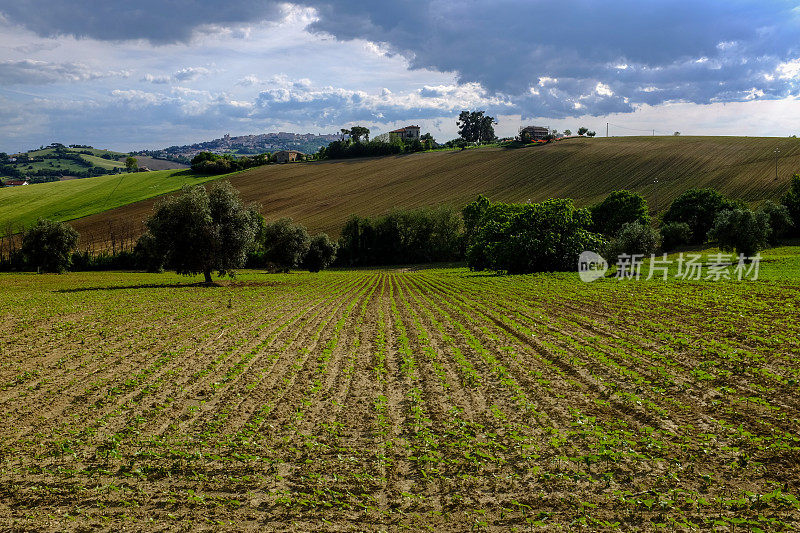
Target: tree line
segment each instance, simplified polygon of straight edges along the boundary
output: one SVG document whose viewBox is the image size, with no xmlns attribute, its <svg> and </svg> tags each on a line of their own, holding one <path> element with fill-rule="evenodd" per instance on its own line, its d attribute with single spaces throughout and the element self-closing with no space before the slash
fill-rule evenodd
<svg viewBox="0 0 800 533">
<path fill-rule="evenodd" d="M 369 139 L 370 129 L 363 126 L 354 126 L 348 129 L 341 128 L 341 139 L 330 143 L 325 147 L 321 147 L 314 156 L 317 159 L 344 159 L 360 157 L 381 156 L 419 152 L 436 148 L 438 146 L 432 136 L 428 132 L 417 139 L 403 141 L 400 137 L 389 134 L 383 134 L 371 140 Z"/>
<path fill-rule="evenodd" d="M 459 211 L 446 207 L 396 211 L 379 217 L 351 216 L 342 229 L 338 242 L 333 242 L 326 234 L 310 235 L 304 227 L 286 218 L 267 223 L 255 207 L 243 205 L 236 190 L 227 182 L 183 188 L 182 194 L 162 200 L 146 222 L 147 232 L 139 238 L 134 249 L 93 263 L 87 254 L 74 252 L 79 236 L 69 225 L 42 219 L 21 234 L 21 246 L 0 254 L 0 268 L 28 268 L 59 273 L 69 268 L 138 268 L 156 272 L 168 269 L 184 274 L 202 274 L 208 283 L 214 271 L 223 276 L 241 267 L 266 268 L 277 273 L 300 267 L 316 272 L 334 264 L 344 267 L 463 261 L 472 269 L 514 273 L 574 270 L 580 253 L 589 249 L 611 259 L 620 254 L 650 254 L 660 250 L 667 252 L 686 246 L 715 243 L 722 249 L 750 256 L 789 237 L 800 237 L 800 174 L 794 174 L 788 191 L 778 203 L 766 201 L 756 211 L 711 189 L 689 189 L 673 201 L 657 225 L 650 217 L 646 200 L 634 191 L 614 191 L 599 203 L 578 209 L 570 199 L 552 199 L 537 203 L 494 203 L 482 195 Z"/>
</svg>

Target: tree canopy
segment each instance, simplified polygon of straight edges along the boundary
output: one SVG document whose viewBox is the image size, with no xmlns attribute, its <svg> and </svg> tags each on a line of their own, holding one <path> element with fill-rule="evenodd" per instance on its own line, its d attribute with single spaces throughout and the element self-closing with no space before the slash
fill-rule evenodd
<svg viewBox="0 0 800 533">
<path fill-rule="evenodd" d="M 24 256 L 30 265 L 36 267 L 44 272 L 62 273 L 70 267 L 72 254 L 78 242 L 79 234 L 68 224 L 40 218 L 33 226 L 23 232 L 21 249 Z"/>
<path fill-rule="evenodd" d="M 496 138 L 493 126 L 496 122 L 495 118 L 487 115 L 485 115 L 485 111 L 462 111 L 457 120 L 458 131 L 461 138 L 467 142 L 490 142 L 495 140 Z"/>
<path fill-rule="evenodd" d="M 706 241 L 708 232 L 714 224 L 716 218 L 719 213 L 726 210 L 731 210 L 741 206 L 741 204 L 727 198 L 717 191 L 710 189 L 690 189 L 674 200 L 663 217 L 664 223 L 681 222 L 688 224 L 691 230 L 690 244 L 701 244 Z"/>
<path fill-rule="evenodd" d="M 369 136 L 370 132 L 369 128 L 361 126 L 354 126 L 349 129 L 349 134 L 351 138 L 354 142 L 360 142 L 361 137 L 364 135 L 366 142 L 369 142 Z"/>
<path fill-rule="evenodd" d="M 747 257 L 752 257 L 760 250 L 768 246 L 770 235 L 769 215 L 762 211 L 755 213 L 747 208 L 721 211 L 717 216 L 713 226 L 709 232 L 709 238 L 716 241 L 721 249 L 727 251 L 734 251 Z"/>
<path fill-rule="evenodd" d="M 591 215 L 587 209 L 576 209 L 570 199 L 552 199 L 536 204 L 517 204 L 487 203 L 486 198 L 479 198 L 476 204 L 465 207 L 464 212 L 470 214 L 467 229 L 472 235 L 468 241 L 467 260 L 470 267 L 476 270 L 488 269 L 512 273 L 571 270 L 576 268 L 578 257 L 584 251 L 599 251 L 605 247 L 606 241 L 599 235 L 590 231 Z"/>
<path fill-rule="evenodd" d="M 311 244 L 311 239 L 304 225 L 294 223 L 292 219 L 287 217 L 279 219 L 266 225 L 261 233 L 260 239 L 263 250 L 261 260 L 266 266 L 274 270 L 286 272 L 300 265 L 308 252 Z"/>
<path fill-rule="evenodd" d="M 212 283 L 211 272 L 215 270 L 221 275 L 232 275 L 234 269 L 243 266 L 248 252 L 253 245 L 256 235 L 263 223 L 263 219 L 254 207 L 244 207 L 238 193 L 228 181 L 211 185 L 208 189 L 201 185 L 184 187 L 181 194 L 161 201 L 155 208 L 154 212 L 146 222 L 147 232 L 143 238 L 152 241 L 148 243 L 163 260 L 163 264 L 181 274 L 203 274 L 207 283 Z"/>
<path fill-rule="evenodd" d="M 611 193 L 601 202 L 590 207 L 593 224 L 593 231 L 612 236 L 616 234 L 624 224 L 637 222 L 646 225 L 650 223 L 647 202 L 640 194 L 627 190 L 619 190 Z"/>
<path fill-rule="evenodd" d="M 789 190 L 785 193 L 781 199 L 781 202 L 788 210 L 793 223 L 794 234 L 800 234 L 800 174 L 795 173 L 792 177 Z"/>
<path fill-rule="evenodd" d="M 311 238 L 309 247 L 302 264 L 311 272 L 318 272 L 330 266 L 335 260 L 338 246 L 325 233 L 321 233 Z"/>
</svg>

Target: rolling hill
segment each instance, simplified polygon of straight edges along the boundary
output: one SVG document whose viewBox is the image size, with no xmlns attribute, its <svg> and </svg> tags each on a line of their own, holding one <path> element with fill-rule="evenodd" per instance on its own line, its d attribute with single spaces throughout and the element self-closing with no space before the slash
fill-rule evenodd
<svg viewBox="0 0 800 533">
<path fill-rule="evenodd" d="M 137 202 L 144 199 L 178 190 L 185 184 L 196 184 L 211 180 L 216 177 L 194 175 L 187 171 L 167 170 L 149 172 L 108 175 L 69 181 L 62 181 L 10 188 L 0 189 L 0 235 L 6 234 L 10 225 L 15 232 L 22 226 L 32 224 L 39 216 L 61 221 L 72 220 Z"/>
<path fill-rule="evenodd" d="M 621 137 L 592 139 L 574 138 L 547 145 L 513 149 L 491 148 L 450 152 L 433 152 L 378 158 L 267 166 L 224 177 L 240 190 L 244 200 L 258 203 L 268 220 L 288 215 L 315 231 L 325 231 L 334 236 L 350 214 L 376 215 L 400 208 L 444 204 L 460 207 L 482 193 L 495 200 L 522 202 L 542 200 L 551 197 L 570 197 L 581 207 L 598 201 L 611 191 L 624 188 L 639 192 L 647 198 L 652 211 L 661 213 L 678 194 L 691 187 L 714 187 L 729 196 L 753 203 L 779 198 L 788 186 L 789 176 L 800 169 L 800 140 L 788 138 L 699 137 Z M 127 228 L 124 233 L 136 236 L 141 230 L 141 223 L 151 211 L 156 199 L 150 198 L 73 221 L 73 225 L 83 236 L 83 245 L 107 246 L 114 227 Z M 0 191 L 0 226 L 10 217 L 8 191 Z M 59 219 L 72 214 L 79 216 L 99 206 L 92 205 L 69 213 L 59 209 Z M 105 203 L 106 208 L 127 203 L 115 193 Z M 775 148 L 781 149 L 777 167 L 780 179 L 775 180 Z"/>
</svg>

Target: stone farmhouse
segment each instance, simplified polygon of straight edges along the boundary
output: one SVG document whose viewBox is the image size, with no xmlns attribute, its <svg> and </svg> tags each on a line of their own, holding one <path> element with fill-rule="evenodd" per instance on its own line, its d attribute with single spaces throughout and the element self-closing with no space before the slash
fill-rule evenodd
<svg viewBox="0 0 800 533">
<path fill-rule="evenodd" d="M 389 132 L 390 139 L 398 138 L 404 142 L 416 140 L 420 139 L 420 126 L 413 126 L 408 126 L 395 130 Z"/>
</svg>

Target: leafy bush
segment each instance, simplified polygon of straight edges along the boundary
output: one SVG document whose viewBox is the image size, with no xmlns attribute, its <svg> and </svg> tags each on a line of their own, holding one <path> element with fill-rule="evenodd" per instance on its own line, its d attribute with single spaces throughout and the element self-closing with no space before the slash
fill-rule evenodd
<svg viewBox="0 0 800 533">
<path fill-rule="evenodd" d="M 606 251 L 608 262 L 614 262 L 617 257 L 623 254 L 641 254 L 647 257 L 655 252 L 659 246 L 660 236 L 658 231 L 650 226 L 639 222 L 631 222 L 623 225 L 610 243 Z"/>
<path fill-rule="evenodd" d="M 44 272 L 60 273 L 65 271 L 71 266 L 72 258 L 72 253 L 77 244 L 79 235 L 71 226 L 65 223 L 55 222 L 48 219 L 40 218 L 35 224 L 23 233 L 21 249 L 23 255 L 30 266 L 35 267 Z"/>
<path fill-rule="evenodd" d="M 793 223 L 793 235 L 800 235 L 800 174 L 795 173 L 792 177 L 790 187 L 781 199 L 781 203 L 786 207 Z"/>
<path fill-rule="evenodd" d="M 690 189 L 673 201 L 663 218 L 663 223 L 680 222 L 688 224 L 691 231 L 690 244 L 703 244 L 708 238 L 708 232 L 714 224 L 718 214 L 724 211 L 744 207 L 741 203 L 726 198 L 714 189 Z"/>
<path fill-rule="evenodd" d="M 304 259 L 303 264 L 310 272 L 318 272 L 330 266 L 335 260 L 338 246 L 335 242 L 331 241 L 327 234 L 321 233 L 311 239 L 309 248 Z"/>
<path fill-rule="evenodd" d="M 769 225 L 770 229 L 769 240 L 770 245 L 774 246 L 779 244 L 781 240 L 793 230 L 795 225 L 793 221 L 789 210 L 786 205 L 778 204 L 768 200 L 761 207 L 758 211 L 760 213 L 765 213 L 769 220 Z"/>
<path fill-rule="evenodd" d="M 576 209 L 570 199 L 553 199 L 537 204 L 505 204 L 499 203 L 487 205 L 479 198 L 480 206 L 466 206 L 465 211 L 481 213 L 480 220 L 471 228 L 472 234 L 468 243 L 467 260 L 470 267 L 477 270 L 489 269 L 511 273 L 520 273 L 546 271 L 563 271 L 575 269 L 578 257 L 584 250 L 599 251 L 607 244 L 601 235 L 591 232 L 591 215 L 587 209 Z"/>
<path fill-rule="evenodd" d="M 441 208 L 398 211 L 382 217 L 370 218 L 352 216 L 342 230 L 339 242 L 339 263 L 346 265 L 377 265 L 437 262 L 458 260 L 461 256 L 461 220 L 457 212 L 449 208 Z"/>
<path fill-rule="evenodd" d="M 691 238 L 691 228 L 687 223 L 681 222 L 671 222 L 662 225 L 660 229 L 662 244 L 662 249 L 665 251 L 671 251 L 681 246 L 688 244 Z"/>
<path fill-rule="evenodd" d="M 709 233 L 709 238 L 717 242 L 721 250 L 734 251 L 747 257 L 754 256 L 758 251 L 767 247 L 771 230 L 769 224 L 769 215 L 763 211 L 756 213 L 748 209 L 725 210 L 718 215 L 712 228 Z"/>
<path fill-rule="evenodd" d="M 260 240 L 262 247 L 261 261 L 264 266 L 273 270 L 287 272 L 291 269 L 299 266 L 309 251 L 311 240 L 305 227 L 299 224 L 295 224 L 291 218 L 282 218 L 270 223 L 266 224 L 262 230 Z"/>
<path fill-rule="evenodd" d="M 204 274 L 206 283 L 211 283 L 211 272 L 216 269 L 220 275 L 233 275 L 233 269 L 242 266 L 252 246 L 261 223 L 261 217 L 254 207 L 247 208 L 242 204 L 237 191 L 227 182 L 211 185 L 208 191 L 202 185 L 184 187 L 180 195 L 166 198 L 156 206 L 153 214 L 145 223 L 150 236 L 140 239 L 141 247 L 152 246 L 156 257 L 161 258 L 165 264 L 180 274 Z"/>
<path fill-rule="evenodd" d="M 613 191 L 601 202 L 590 207 L 593 225 L 593 231 L 609 236 L 616 235 L 624 224 L 637 222 L 647 226 L 650 222 L 647 203 L 641 195 L 627 190 Z"/>
</svg>

